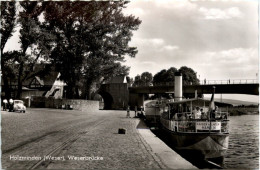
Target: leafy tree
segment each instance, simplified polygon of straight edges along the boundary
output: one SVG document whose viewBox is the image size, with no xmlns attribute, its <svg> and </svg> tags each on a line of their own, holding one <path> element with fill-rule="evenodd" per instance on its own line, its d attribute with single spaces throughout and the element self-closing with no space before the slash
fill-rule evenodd
<svg viewBox="0 0 260 170">
<path fill-rule="evenodd" d="M 148 72 L 145 72 L 141 74 L 141 79 L 144 84 L 142 85 L 148 85 L 152 82 L 153 78 L 153 75 L 152 74 Z"/>
<path fill-rule="evenodd" d="M 159 72 L 158 73 L 154 75 L 153 82 L 156 84 L 157 83 L 161 84 L 159 83 L 174 83 L 174 75 L 177 70 L 175 67 L 172 67 L 168 69 L 169 70 L 164 69 Z"/>
<path fill-rule="evenodd" d="M 24 1 L 19 3 L 23 10 L 20 11 L 18 21 L 20 26 L 21 26 L 19 39 L 20 37 L 21 48 L 20 55 L 16 58 L 16 62 L 19 63 L 18 70 L 18 85 L 17 98 L 21 98 L 20 97 L 22 90 L 22 82 L 26 80 L 28 77 L 33 76 L 38 74 L 36 73 L 32 73 L 34 66 L 39 63 L 41 59 L 47 60 L 50 54 L 53 38 L 51 34 L 49 33 L 42 27 L 38 18 L 42 12 L 44 6 L 40 3 L 36 1 Z M 31 54 L 28 54 L 28 51 L 31 51 Z M 49 67 L 47 67 L 49 71 Z"/>
<path fill-rule="evenodd" d="M 139 75 L 135 76 L 133 86 L 136 87 L 143 85 L 142 84 L 141 77 L 142 76 Z"/>
<path fill-rule="evenodd" d="M 4 88 L 5 96 L 6 98 L 10 98 L 10 88 L 8 83 L 9 81 L 8 77 L 13 76 L 13 74 L 12 70 L 10 66 L 10 62 L 13 60 L 14 56 L 9 53 L 4 53 L 3 51 L 7 41 L 12 35 L 13 32 L 16 24 L 16 10 L 15 1 L 7 2 L 9 1 L 1 1 L 1 26 L 0 30 L 1 36 L 1 67 L 3 80 L 4 84 Z"/>
<path fill-rule="evenodd" d="M 197 77 L 196 72 L 192 69 L 188 67 L 184 66 L 183 66 L 178 70 L 174 67 L 169 68 L 168 70 L 164 69 L 154 75 L 153 79 L 153 83 L 156 84 L 164 83 L 162 84 L 169 83 L 174 83 L 174 73 L 178 71 L 182 73 L 183 79 L 183 85 L 198 84 L 199 84 L 199 81 Z"/>
<path fill-rule="evenodd" d="M 199 79 L 197 77 L 196 72 L 192 69 L 188 67 L 184 66 L 182 66 L 179 70 L 180 73 L 181 71 L 183 78 L 183 85 L 188 85 L 195 84 L 193 85 L 199 84 Z"/>
<path fill-rule="evenodd" d="M 172 67 L 168 69 L 166 73 L 167 77 L 166 75 L 165 80 L 166 82 L 170 82 L 174 83 L 175 81 L 174 77 L 175 73 L 176 71 L 177 73 L 177 69 L 174 67 Z"/>
<path fill-rule="evenodd" d="M 154 75 L 153 79 L 153 83 L 156 84 L 157 83 L 161 83 L 165 82 L 165 76 L 167 71 L 168 70 L 164 69 Z"/>
<path fill-rule="evenodd" d="M 16 13 L 16 9 L 15 2 L 13 1 L 10 2 L 6 1 L 1 1 L 1 29 L 0 27 L 1 35 L 1 54 L 3 54 L 3 51 L 6 43 L 9 38 L 11 37 L 14 30 L 15 25 Z"/>
<path fill-rule="evenodd" d="M 148 85 L 152 82 L 153 78 L 152 74 L 148 72 L 144 72 L 140 75 L 137 75 L 134 80 L 133 86 L 150 86 Z"/>
<path fill-rule="evenodd" d="M 75 2 L 44 2 L 46 6 L 44 14 L 45 22 L 49 30 L 55 34 L 57 38 L 51 57 L 56 65 L 57 69 L 61 72 L 61 78 L 65 81 L 68 86 L 68 97 L 79 97 L 79 91 L 81 86 L 84 94 L 89 98 L 95 84 L 108 79 L 113 75 L 122 74 L 127 74 L 129 68 L 123 66 L 119 63 L 124 61 L 124 56 L 127 55 L 134 57 L 137 52 L 136 47 L 129 47 L 128 44 L 131 39 L 132 31 L 137 30 L 141 21 L 133 16 L 124 16 L 122 11 L 125 6 L 126 2 L 120 1 L 107 1 L 103 2 L 91 1 L 79 1 Z"/>
</svg>

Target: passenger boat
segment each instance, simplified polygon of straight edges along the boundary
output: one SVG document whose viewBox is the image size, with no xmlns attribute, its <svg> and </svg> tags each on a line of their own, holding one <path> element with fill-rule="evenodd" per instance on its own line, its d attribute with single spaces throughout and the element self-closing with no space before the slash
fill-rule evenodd
<svg viewBox="0 0 260 170">
<path fill-rule="evenodd" d="M 198 98 L 195 94 L 195 98 L 191 99 L 183 99 L 182 92 L 182 75 L 179 73 L 175 74 L 175 79 L 174 100 L 172 99 L 157 100 L 155 104 L 151 104 L 149 109 L 149 103 L 146 104 L 145 113 L 151 117 L 154 113 L 154 116 L 155 121 L 158 121 L 158 114 L 160 115 L 159 119 L 161 128 L 166 133 L 169 140 L 173 146 L 177 149 L 188 151 L 198 151 L 203 154 L 205 159 L 215 158 L 223 156 L 228 148 L 229 134 L 229 122 L 228 118 L 229 116 L 227 112 L 223 112 L 215 106 L 214 97 L 215 89 L 213 89 L 211 100 L 207 100 L 200 98 Z"/>
<path fill-rule="evenodd" d="M 160 120 L 162 129 L 167 132 L 173 145 L 176 149 L 187 150 L 196 150 L 201 152 L 207 158 L 213 158 L 223 156 L 228 148 L 229 134 L 229 127 L 228 112 L 222 112 L 219 110 L 212 110 L 206 105 L 211 102 L 206 100 L 200 99 L 187 99 L 179 101 L 171 102 L 162 102 L 161 107 L 161 115 Z M 194 108 L 199 108 L 199 111 L 201 111 L 201 115 L 198 116 L 194 115 Z"/>
</svg>

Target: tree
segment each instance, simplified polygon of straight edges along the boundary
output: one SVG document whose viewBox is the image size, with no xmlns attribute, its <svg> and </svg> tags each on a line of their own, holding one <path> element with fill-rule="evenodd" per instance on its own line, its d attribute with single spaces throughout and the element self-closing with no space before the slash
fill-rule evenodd
<svg viewBox="0 0 260 170">
<path fill-rule="evenodd" d="M 141 77 L 142 76 L 139 75 L 135 76 L 133 86 L 136 87 L 143 85 L 142 84 Z"/>
<path fill-rule="evenodd" d="M 15 25 L 16 13 L 16 8 L 15 3 L 17 3 L 13 1 L 7 2 L 9 1 L 1 1 L 1 29 L 0 27 L 1 35 L 1 54 L 3 54 L 3 51 L 6 43 L 9 38 L 11 37 L 14 30 Z"/>
<path fill-rule="evenodd" d="M 133 86 L 149 86 L 153 79 L 153 77 L 151 73 L 148 72 L 144 72 L 140 75 L 135 76 L 135 77 L 134 81 Z"/>
<path fill-rule="evenodd" d="M 144 84 L 143 85 L 147 86 L 151 83 L 153 79 L 153 75 L 152 74 L 148 72 L 145 72 L 141 74 L 141 79 Z"/>
<path fill-rule="evenodd" d="M 199 84 L 199 81 L 197 77 L 196 72 L 192 69 L 188 67 L 184 66 L 183 66 L 178 70 L 174 67 L 169 68 L 168 70 L 164 69 L 154 75 L 153 79 L 153 83 L 156 84 L 164 83 L 162 84 L 169 83 L 174 83 L 174 73 L 178 71 L 182 73 L 183 79 L 183 85 L 198 84 Z"/>
<path fill-rule="evenodd" d="M 5 1 L 1 1 L 1 26 L 0 30 L 1 36 L 1 67 L 3 80 L 4 84 L 4 88 L 5 96 L 6 98 L 10 98 L 10 88 L 8 82 L 9 81 L 8 77 L 13 76 L 13 73 L 11 68 L 10 67 L 10 63 L 13 59 L 14 56 L 9 53 L 4 53 L 3 51 L 7 41 L 12 35 L 12 34 L 14 31 L 15 26 L 16 22 L 16 10 L 15 1 L 9 1 L 11 2 Z"/>
<path fill-rule="evenodd" d="M 124 56 L 127 55 L 134 57 L 137 52 L 136 47 L 129 47 L 128 44 L 131 39 L 132 31 L 137 30 L 141 21 L 133 16 L 124 16 L 122 11 L 125 6 L 126 2 L 120 1 L 107 1 L 103 2 L 91 1 L 78 1 L 76 2 L 44 2 L 46 6 L 44 14 L 45 22 L 49 30 L 55 34 L 57 38 L 51 57 L 56 65 L 57 70 L 61 72 L 61 78 L 65 81 L 68 86 L 68 98 L 79 97 L 79 88 L 82 87 L 83 94 L 86 94 L 87 98 L 89 98 L 93 88 L 93 85 L 107 79 L 112 75 L 120 74 L 127 74 L 129 68 L 123 66 L 119 63 L 124 62 Z"/>
<path fill-rule="evenodd" d="M 21 26 L 19 39 L 20 37 L 21 48 L 20 55 L 16 58 L 16 62 L 19 63 L 18 68 L 18 85 L 17 98 L 21 98 L 22 88 L 22 83 L 31 75 L 37 75 L 37 73 L 31 74 L 35 65 L 40 62 L 40 58 L 41 59 L 47 60 L 50 54 L 53 39 L 53 35 L 50 34 L 42 27 L 38 18 L 42 12 L 44 8 L 43 4 L 36 1 L 24 1 L 19 3 L 23 10 L 20 11 L 18 21 L 20 26 Z M 26 53 L 31 50 L 30 54 Z M 44 67 L 48 68 L 49 71 L 49 67 Z"/>
<path fill-rule="evenodd" d="M 174 75 L 176 71 L 177 73 L 177 69 L 174 67 L 169 68 L 168 70 L 164 69 L 154 75 L 153 79 L 153 83 L 157 84 L 155 83 L 157 83 L 161 84 L 159 83 L 174 83 Z"/>
<path fill-rule="evenodd" d="M 161 83 L 165 82 L 165 75 L 167 71 L 168 70 L 164 69 L 154 75 L 153 80 L 153 82 L 154 84 Z"/>
<path fill-rule="evenodd" d="M 192 69 L 188 67 L 184 66 L 182 66 L 179 70 L 180 73 L 181 71 L 183 78 L 183 85 L 189 85 L 193 84 L 195 85 L 199 84 L 199 79 L 197 77 L 196 72 Z"/>
</svg>

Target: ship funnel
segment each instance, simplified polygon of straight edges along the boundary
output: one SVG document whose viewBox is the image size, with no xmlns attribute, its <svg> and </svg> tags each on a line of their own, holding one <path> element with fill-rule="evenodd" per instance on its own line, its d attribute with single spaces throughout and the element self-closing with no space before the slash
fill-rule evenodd
<svg viewBox="0 0 260 170">
<path fill-rule="evenodd" d="M 182 100 L 182 74 L 179 72 L 175 72 L 175 78 L 174 93 L 174 97 L 175 101 L 179 101 Z"/>
</svg>

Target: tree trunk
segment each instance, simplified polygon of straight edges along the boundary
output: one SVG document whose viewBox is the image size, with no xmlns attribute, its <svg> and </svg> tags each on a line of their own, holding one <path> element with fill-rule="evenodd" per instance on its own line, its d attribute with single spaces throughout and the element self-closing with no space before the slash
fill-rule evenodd
<svg viewBox="0 0 260 170">
<path fill-rule="evenodd" d="M 24 62 L 21 62 L 20 64 L 18 76 L 18 84 L 17 97 L 16 95 L 17 99 L 19 99 L 21 98 L 22 90 L 22 77 L 24 65 Z"/>
<path fill-rule="evenodd" d="M 92 100 L 91 94 L 92 90 L 91 92 L 92 82 L 87 81 L 89 82 L 87 84 L 86 82 L 85 89 L 86 99 L 88 100 Z"/>
<path fill-rule="evenodd" d="M 75 82 L 68 82 L 67 85 L 68 85 L 66 89 L 66 97 L 69 99 L 78 99 L 79 97 L 78 87 L 75 85 Z"/>
<path fill-rule="evenodd" d="M 71 83 L 68 83 L 66 95 L 66 98 L 71 99 L 73 98 L 73 86 L 72 88 Z"/>
<path fill-rule="evenodd" d="M 78 99 L 79 99 L 79 89 L 77 85 L 75 88 L 75 98 Z"/>
<path fill-rule="evenodd" d="M 10 88 L 8 83 L 8 79 L 5 73 L 3 71 L 3 78 L 4 86 L 5 98 L 8 99 L 12 96 L 11 95 Z"/>
</svg>

